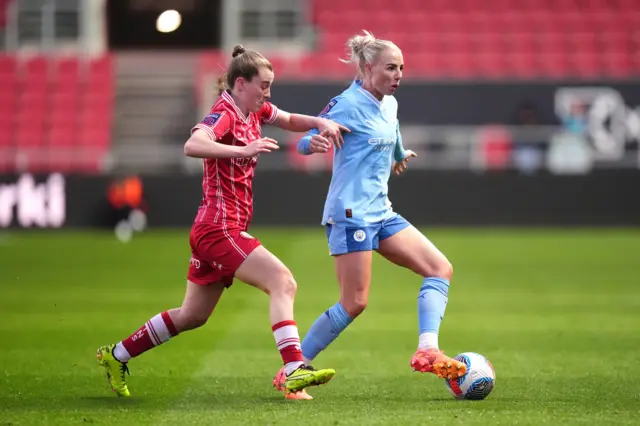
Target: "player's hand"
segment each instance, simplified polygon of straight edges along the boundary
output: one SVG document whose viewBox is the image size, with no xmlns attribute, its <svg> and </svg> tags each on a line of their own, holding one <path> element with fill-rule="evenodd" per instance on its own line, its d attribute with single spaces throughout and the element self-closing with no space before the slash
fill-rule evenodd
<svg viewBox="0 0 640 426">
<path fill-rule="evenodd" d="M 309 148 L 312 153 L 324 153 L 328 152 L 331 146 L 331 142 L 326 138 L 326 132 L 321 133 L 323 134 L 317 135 L 313 135 L 310 140 Z"/>
<path fill-rule="evenodd" d="M 250 142 L 250 143 L 242 148 L 242 153 L 244 158 L 250 158 L 261 153 L 268 153 L 273 151 L 279 149 L 278 143 L 276 140 L 269 138 L 262 138 Z"/>
<path fill-rule="evenodd" d="M 410 150 L 405 150 L 405 157 L 403 161 L 399 162 L 394 162 L 392 169 L 394 173 L 394 174 L 399 175 L 404 172 L 407 168 L 407 164 L 410 158 L 417 157 L 416 153 Z"/>
<path fill-rule="evenodd" d="M 350 132 L 350 130 L 346 127 L 333 121 L 326 119 L 320 119 L 320 123 L 318 129 L 323 136 L 333 142 L 337 149 L 340 149 L 344 143 L 342 132 Z"/>
</svg>

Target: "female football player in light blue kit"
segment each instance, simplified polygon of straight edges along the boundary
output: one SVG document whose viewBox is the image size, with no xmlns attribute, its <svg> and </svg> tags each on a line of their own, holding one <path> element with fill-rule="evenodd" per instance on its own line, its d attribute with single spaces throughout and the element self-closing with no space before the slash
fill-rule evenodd
<svg viewBox="0 0 640 426">
<path fill-rule="evenodd" d="M 321 113 L 322 117 L 330 119 L 350 129 L 344 136 L 344 144 L 335 150 L 332 177 L 324 209 L 322 223 L 326 228 L 330 252 L 333 257 L 340 288 L 340 300 L 315 321 L 302 343 L 302 351 L 306 363 L 310 362 L 336 338 L 367 306 L 371 277 L 372 253 L 374 249 L 391 262 L 411 270 L 422 278 L 418 299 L 419 337 L 418 348 L 411 360 L 411 366 L 416 371 L 433 373 L 444 378 L 456 378 L 466 373 L 466 365 L 447 356 L 438 347 L 438 332 L 447 302 L 449 286 L 453 271 L 450 262 L 424 235 L 393 210 L 387 195 L 390 172 L 400 174 L 405 170 L 409 159 L 416 156 L 414 152 L 403 149 L 397 116 L 398 104 L 393 95 L 399 86 L 404 68 L 402 52 L 392 41 L 377 39 L 366 30 L 363 35 L 354 36 L 346 42 L 351 51 L 349 59 L 343 62 L 356 64 L 358 71 L 356 79 L 348 89 L 330 101 Z M 326 153 L 330 147 L 330 141 L 313 129 L 297 143 L 300 154 Z"/>
</svg>

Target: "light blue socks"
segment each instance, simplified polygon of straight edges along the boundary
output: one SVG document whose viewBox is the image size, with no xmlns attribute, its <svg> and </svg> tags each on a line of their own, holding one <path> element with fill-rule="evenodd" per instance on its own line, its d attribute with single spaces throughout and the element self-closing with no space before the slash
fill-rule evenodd
<svg viewBox="0 0 640 426">
<path fill-rule="evenodd" d="M 340 303 L 336 303 L 325 312 L 315 321 L 306 335 L 302 343 L 302 352 L 306 363 L 312 360 L 333 341 L 339 336 L 339 335 L 353 320 L 348 314 Z"/>
<path fill-rule="evenodd" d="M 420 334 L 419 343 L 419 348 L 438 348 L 438 343 L 437 338 L 440 325 L 444 315 L 448 299 L 449 281 L 443 278 L 433 277 L 428 277 L 424 279 L 418 298 L 418 317 Z"/>
</svg>

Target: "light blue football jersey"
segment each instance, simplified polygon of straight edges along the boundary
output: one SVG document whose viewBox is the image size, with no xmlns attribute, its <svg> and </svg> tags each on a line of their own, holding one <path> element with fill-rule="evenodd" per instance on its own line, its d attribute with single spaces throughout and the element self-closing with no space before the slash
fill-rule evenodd
<svg viewBox="0 0 640 426">
<path fill-rule="evenodd" d="M 331 100 L 320 115 L 343 125 L 350 129 L 350 133 L 343 133 L 344 143 L 342 149 L 334 149 L 334 157 L 332 177 L 323 212 L 322 224 L 336 224 L 352 226 L 364 226 L 390 218 L 394 213 L 388 197 L 388 183 L 394 159 L 401 160 L 404 156 L 397 117 L 398 105 L 397 100 L 392 96 L 385 96 L 381 102 L 362 87 L 360 81 L 354 81 L 352 85 L 340 95 Z M 299 152 L 309 154 L 304 145 L 305 139 L 307 148 L 310 135 L 319 133 L 315 128 L 299 142 Z"/>
</svg>

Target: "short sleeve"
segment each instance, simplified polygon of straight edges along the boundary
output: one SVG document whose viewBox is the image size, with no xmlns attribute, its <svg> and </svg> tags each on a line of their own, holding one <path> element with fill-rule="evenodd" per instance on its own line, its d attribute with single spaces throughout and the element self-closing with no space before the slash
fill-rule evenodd
<svg viewBox="0 0 640 426">
<path fill-rule="evenodd" d="M 353 113 L 353 107 L 350 111 L 348 99 L 341 96 L 334 98 L 322 109 L 318 116 L 322 118 L 331 120 L 339 124 L 349 127 L 350 122 L 349 118 Z"/>
<path fill-rule="evenodd" d="M 338 101 L 335 97 L 328 103 L 318 115 L 323 118 L 327 118 L 327 119 L 331 117 L 331 112 L 332 110 L 336 105 Z"/>
<path fill-rule="evenodd" d="M 201 129 L 214 141 L 218 141 L 225 135 L 228 133 L 231 127 L 231 118 L 228 112 L 224 111 L 219 112 L 212 112 L 192 128 L 191 133 L 193 133 L 197 129 Z"/>
<path fill-rule="evenodd" d="M 265 102 L 261 108 L 258 113 L 262 122 L 264 123 L 271 124 L 275 122 L 278 112 L 278 108 L 270 102 Z"/>
</svg>

